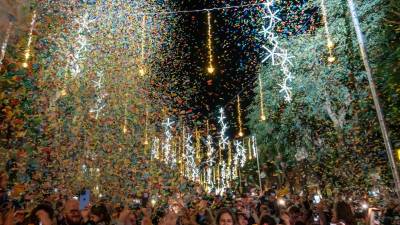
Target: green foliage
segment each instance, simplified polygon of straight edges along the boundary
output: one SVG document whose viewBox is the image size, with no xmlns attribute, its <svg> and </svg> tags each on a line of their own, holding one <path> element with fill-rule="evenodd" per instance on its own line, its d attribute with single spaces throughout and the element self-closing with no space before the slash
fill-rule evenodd
<svg viewBox="0 0 400 225">
<path fill-rule="evenodd" d="M 358 45 L 353 26 L 347 10 L 347 1 L 335 0 L 327 2 L 329 28 L 335 47 L 333 53 L 337 60 L 332 64 L 327 62 L 326 36 L 323 27 L 318 28 L 314 33 L 296 36 L 278 40 L 294 57 L 291 70 L 295 77 L 292 83 L 293 99 L 292 103 L 285 103 L 279 92 L 279 85 L 283 76 L 278 67 L 267 64 L 260 69 L 263 85 L 265 113 L 268 119 L 264 122 L 259 120 L 260 95 L 256 97 L 249 116 L 249 126 L 256 135 L 262 154 L 262 161 L 273 158 L 276 165 L 282 160 L 288 164 L 286 174 L 301 167 L 304 163 L 311 165 L 294 175 L 300 178 L 303 172 L 311 179 L 323 186 L 329 183 L 340 188 L 363 189 L 378 184 L 370 179 L 371 174 L 378 172 L 383 178 L 390 178 L 384 148 L 363 65 L 360 59 Z M 398 126 L 392 123 L 398 119 L 398 103 L 395 87 L 399 87 L 393 80 L 394 72 L 389 70 L 390 64 L 396 65 L 396 55 L 392 49 L 398 49 L 400 45 L 392 41 L 393 26 L 382 30 L 382 25 L 390 15 L 391 5 L 383 0 L 359 2 L 358 11 L 367 42 L 371 64 L 376 72 L 378 86 L 384 91 L 381 97 L 388 112 L 388 121 L 391 128 Z M 297 162 L 295 155 L 301 147 L 307 148 L 308 156 L 304 162 Z M 397 140 L 400 134 L 392 131 L 392 137 Z M 258 86 L 254 92 L 259 93 Z M 397 107 L 386 107 L 397 105 Z"/>
</svg>

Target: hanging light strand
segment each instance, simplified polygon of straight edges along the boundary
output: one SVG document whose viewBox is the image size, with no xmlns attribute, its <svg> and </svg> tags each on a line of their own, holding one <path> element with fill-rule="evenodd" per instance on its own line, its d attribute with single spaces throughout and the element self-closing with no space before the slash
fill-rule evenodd
<svg viewBox="0 0 400 225">
<path fill-rule="evenodd" d="M 265 121 L 266 119 L 264 108 L 264 103 L 263 88 L 261 76 L 261 72 L 258 76 L 259 86 L 260 105 L 260 117 L 261 121 Z"/>
<path fill-rule="evenodd" d="M 209 74 L 213 74 L 215 70 L 214 66 L 213 65 L 213 56 L 212 39 L 212 34 L 211 13 L 209 10 L 207 13 L 208 31 L 208 49 L 209 61 L 209 65 L 207 69 L 207 70 Z"/>
<path fill-rule="evenodd" d="M 34 11 L 33 14 L 30 26 L 29 36 L 27 46 L 25 51 L 24 60 L 23 64 L 21 65 L 25 68 L 29 67 L 28 66 L 28 61 L 31 55 L 31 48 L 32 40 L 33 30 L 35 25 L 36 19 L 36 11 Z"/>
<path fill-rule="evenodd" d="M 8 44 L 9 39 L 11 31 L 11 30 L 13 23 L 10 21 L 8 26 L 6 32 L 5 38 L 1 47 L 0 60 L 0 67 L 2 64 L 2 62 L 5 56 L 6 51 Z"/>
<path fill-rule="evenodd" d="M 145 14 L 142 18 L 142 31 L 141 48 L 141 60 L 140 64 L 139 73 L 142 77 L 143 76 L 146 74 L 145 63 L 145 53 L 146 35 L 146 16 Z"/>
<path fill-rule="evenodd" d="M 333 55 L 333 53 L 334 43 L 333 43 L 329 29 L 329 26 L 327 16 L 327 12 L 326 7 L 325 0 L 321 0 L 321 9 L 323 17 L 324 27 L 325 33 L 327 40 L 327 46 L 329 55 L 328 60 L 328 62 L 333 63 L 336 59 Z"/>
<path fill-rule="evenodd" d="M 240 97 L 241 96 L 237 95 L 237 112 L 238 118 L 239 134 L 238 132 L 239 137 L 243 137 L 244 136 L 243 129 L 242 119 L 241 116 L 242 118 L 241 110 Z"/>
</svg>

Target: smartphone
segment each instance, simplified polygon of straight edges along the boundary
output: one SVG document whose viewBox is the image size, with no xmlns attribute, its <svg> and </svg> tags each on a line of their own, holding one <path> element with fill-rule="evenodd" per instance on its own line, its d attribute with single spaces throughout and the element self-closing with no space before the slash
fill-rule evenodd
<svg viewBox="0 0 400 225">
<path fill-rule="evenodd" d="M 318 195 L 314 195 L 313 199 L 313 203 L 316 204 L 320 203 L 321 199 L 322 198 Z"/>
<path fill-rule="evenodd" d="M 85 190 L 80 194 L 79 199 L 80 207 L 79 205 L 80 210 L 82 210 L 88 206 L 90 202 L 90 190 Z"/>
</svg>

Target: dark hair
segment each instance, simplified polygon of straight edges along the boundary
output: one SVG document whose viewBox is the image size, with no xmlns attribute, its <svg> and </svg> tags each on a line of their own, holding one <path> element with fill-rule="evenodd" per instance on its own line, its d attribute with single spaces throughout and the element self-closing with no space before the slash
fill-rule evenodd
<svg viewBox="0 0 400 225">
<path fill-rule="evenodd" d="M 343 201 L 339 201 L 336 205 L 335 209 L 336 213 L 336 218 L 338 221 L 342 221 L 347 224 L 351 225 L 356 224 L 354 219 L 354 215 L 352 210 L 351 209 L 350 205 Z"/>
<path fill-rule="evenodd" d="M 229 214 L 231 217 L 234 225 L 236 225 L 237 224 L 236 219 L 234 215 L 230 209 L 226 208 L 223 208 L 219 210 L 216 218 L 216 223 L 217 225 L 221 224 L 219 222 L 223 214 Z"/>
<path fill-rule="evenodd" d="M 90 209 L 91 214 L 93 214 L 100 217 L 101 218 L 101 222 L 105 222 L 106 224 L 110 224 L 111 220 L 110 216 L 106 207 L 104 204 L 100 204 L 92 206 L 91 211 Z"/>
<path fill-rule="evenodd" d="M 350 205 L 343 201 L 339 201 L 336 205 L 335 209 L 336 213 L 336 218 L 338 221 L 342 221 L 347 225 L 352 225 L 356 224 L 355 222 L 354 215 L 350 206 Z"/>
<path fill-rule="evenodd" d="M 271 216 L 265 215 L 261 218 L 260 223 L 260 225 L 276 225 L 276 221 Z"/>
</svg>

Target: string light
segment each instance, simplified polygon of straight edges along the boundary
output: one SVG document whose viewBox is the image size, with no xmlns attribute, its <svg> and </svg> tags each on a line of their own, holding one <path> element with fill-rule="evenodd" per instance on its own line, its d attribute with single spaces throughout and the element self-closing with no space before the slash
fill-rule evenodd
<svg viewBox="0 0 400 225">
<path fill-rule="evenodd" d="M 25 68 L 29 67 L 28 66 L 28 61 L 30 57 L 31 49 L 32 38 L 34 26 L 35 26 L 36 18 L 36 11 L 34 11 L 33 14 L 30 26 L 29 38 L 28 39 L 27 47 L 25 51 L 24 59 L 24 63 L 21 65 Z"/>
<path fill-rule="evenodd" d="M 145 52 L 146 34 L 146 16 L 145 14 L 142 18 L 142 31 L 141 48 L 141 66 L 140 64 L 139 74 L 142 76 L 144 76 L 146 72 L 145 67 Z"/>
<path fill-rule="evenodd" d="M 185 148 L 185 153 L 186 171 L 189 176 L 187 177 L 193 181 L 197 181 L 199 178 L 199 170 L 195 162 L 195 150 L 192 145 L 192 136 L 191 134 L 187 134 Z"/>
<path fill-rule="evenodd" d="M 329 27 L 327 17 L 327 12 L 325 2 L 325 0 L 321 0 L 321 8 L 323 17 L 325 33 L 326 34 L 327 42 L 328 54 L 329 52 L 328 62 L 333 63 L 336 59 L 333 55 L 333 53 L 334 43 L 333 43 L 329 29 Z"/>
<path fill-rule="evenodd" d="M 195 143 L 196 149 L 196 159 L 198 163 L 201 159 L 201 141 L 199 132 L 196 126 L 195 131 L 195 135 L 196 145 Z"/>
<path fill-rule="evenodd" d="M 219 115 L 218 123 L 219 123 L 221 128 L 220 132 L 220 136 L 219 145 L 220 149 L 225 150 L 228 143 L 228 137 L 225 136 L 225 134 L 228 128 L 227 124 L 225 122 L 226 117 L 225 116 L 223 107 L 222 109 L 221 107 L 219 111 L 220 113 L 220 117 Z"/>
<path fill-rule="evenodd" d="M 240 167 L 244 167 L 244 166 L 246 162 L 246 150 L 241 141 L 236 140 L 234 144 L 235 146 L 235 164 L 236 168 L 238 165 L 239 159 L 240 161 Z"/>
<path fill-rule="evenodd" d="M 261 32 L 268 41 L 267 45 L 261 46 L 268 52 L 262 62 L 263 63 L 270 59 L 273 65 L 277 66 L 278 64 L 280 67 L 280 69 L 284 75 L 283 81 L 279 85 L 281 89 L 279 93 L 283 93 L 285 97 L 285 101 L 291 102 L 292 98 L 291 88 L 288 86 L 290 81 L 291 82 L 293 78 L 292 74 L 289 69 L 289 66 L 292 66 L 290 59 L 294 57 L 289 56 L 287 50 L 279 47 L 278 39 L 274 32 L 277 23 L 280 19 L 276 16 L 277 12 L 274 12 L 272 8 L 273 0 L 270 0 L 262 5 L 265 7 L 264 14 L 265 23 Z"/>
<path fill-rule="evenodd" d="M 12 26 L 13 25 L 11 21 L 10 21 L 6 31 L 6 35 L 3 43 L 1 47 L 0 60 L 0 67 L 2 64 L 2 62 L 5 56 L 6 50 L 7 48 L 10 35 Z"/>
<path fill-rule="evenodd" d="M 212 30 L 211 17 L 211 13 L 209 10 L 207 13 L 208 31 L 208 47 L 209 61 L 209 65 L 207 69 L 207 70 L 209 74 L 213 74 L 215 70 L 214 66 L 213 65 L 213 59 L 212 38 Z"/>
<path fill-rule="evenodd" d="M 240 96 L 238 94 L 237 97 L 237 111 L 238 117 L 239 133 L 239 137 L 243 137 L 244 133 L 243 132 L 241 114 Z"/>
<path fill-rule="evenodd" d="M 155 137 L 153 140 L 153 142 L 151 150 L 151 158 L 152 160 L 157 159 L 159 159 L 159 147 L 160 141 L 158 137 Z"/>
<path fill-rule="evenodd" d="M 90 113 L 95 113 L 95 119 L 97 120 L 100 114 L 105 107 L 106 105 L 105 101 L 105 97 L 109 95 L 103 91 L 103 79 L 104 75 L 102 71 L 98 72 L 97 73 L 97 80 L 92 81 L 96 90 L 97 95 L 95 105 L 95 107 L 89 110 Z"/>
<path fill-rule="evenodd" d="M 144 145 L 148 145 L 148 113 L 147 106 L 146 104 L 145 111 L 145 126 L 144 137 L 145 141 L 144 139 Z"/>
<path fill-rule="evenodd" d="M 264 102 L 263 91 L 263 87 L 261 77 L 261 73 L 259 73 L 258 78 L 259 84 L 259 88 L 260 104 L 260 117 L 261 121 L 265 121 L 266 119 L 265 113 L 264 110 Z"/>
<path fill-rule="evenodd" d="M 171 132 L 174 121 L 171 121 L 170 118 L 167 118 L 166 122 L 162 123 L 163 127 L 164 125 L 164 129 L 165 139 L 162 147 L 163 153 L 163 154 L 167 163 L 170 163 L 171 167 L 175 167 L 176 165 L 176 157 L 173 151 L 171 151 L 171 142 L 173 137 Z"/>
<path fill-rule="evenodd" d="M 85 57 L 84 53 L 89 50 L 88 49 L 89 47 L 89 43 L 87 37 L 87 33 L 91 32 L 88 25 L 94 21 L 89 19 L 89 15 L 86 11 L 85 15 L 82 16 L 75 19 L 75 23 L 78 27 L 77 34 L 78 34 L 75 42 L 73 42 L 77 45 L 73 46 L 73 51 L 69 56 L 70 60 L 68 64 L 69 64 L 69 66 L 70 72 L 73 78 L 75 78 L 80 75 L 82 70 L 81 65 L 81 61 L 87 58 Z"/>
<path fill-rule="evenodd" d="M 252 154 L 251 142 L 251 138 L 246 139 L 248 140 L 248 159 L 251 160 L 252 159 L 252 155 L 251 152 Z"/>
<path fill-rule="evenodd" d="M 257 149 L 255 136 L 253 136 L 251 137 L 252 141 L 252 148 L 253 154 L 256 158 L 258 155 L 258 149 Z"/>
</svg>

